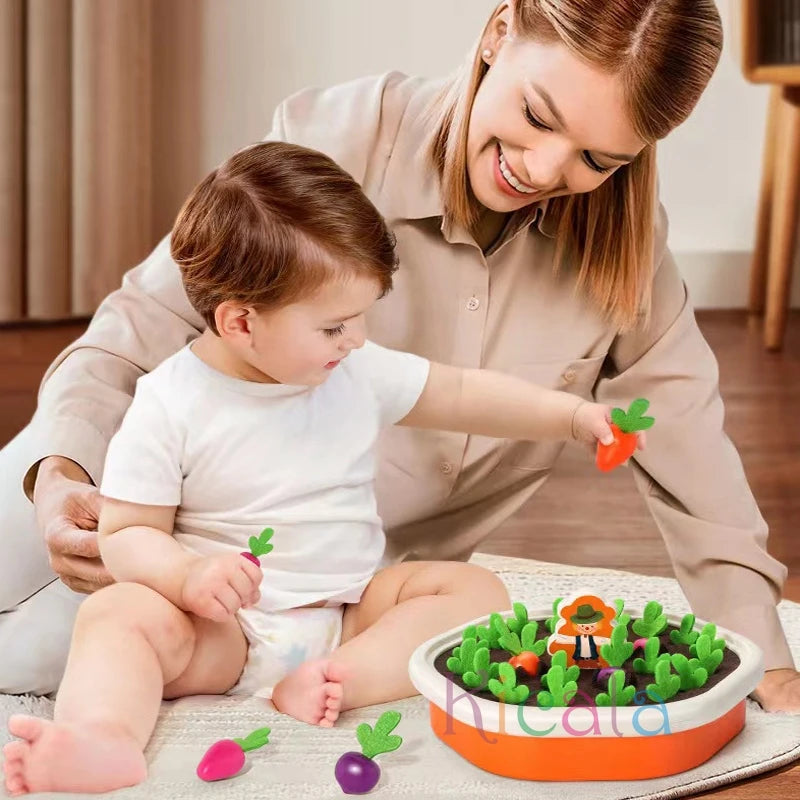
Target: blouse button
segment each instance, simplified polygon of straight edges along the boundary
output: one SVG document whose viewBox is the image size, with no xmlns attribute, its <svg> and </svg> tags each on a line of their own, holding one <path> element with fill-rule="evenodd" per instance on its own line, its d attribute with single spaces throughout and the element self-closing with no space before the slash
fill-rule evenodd
<svg viewBox="0 0 800 800">
<path fill-rule="evenodd" d="M 574 369 L 568 369 L 563 373 L 563 378 L 565 382 L 570 383 L 574 381 L 576 374 Z"/>
<path fill-rule="evenodd" d="M 448 475 L 452 473 L 453 469 L 453 465 L 448 462 L 442 462 L 439 467 L 442 473 Z"/>
<path fill-rule="evenodd" d="M 468 301 L 466 305 L 467 309 L 471 311 L 477 310 L 480 305 L 480 301 L 477 297 L 473 296 Z"/>
</svg>

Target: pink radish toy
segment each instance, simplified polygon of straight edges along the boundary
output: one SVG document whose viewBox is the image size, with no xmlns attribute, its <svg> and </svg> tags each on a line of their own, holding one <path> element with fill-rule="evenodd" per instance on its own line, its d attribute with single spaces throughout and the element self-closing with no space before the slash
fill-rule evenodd
<svg viewBox="0 0 800 800">
<path fill-rule="evenodd" d="M 249 543 L 250 551 L 244 551 L 240 554 L 258 566 L 262 566 L 259 557 L 267 554 L 272 551 L 273 545 L 268 543 L 275 531 L 267 526 L 258 537 L 250 536 Z"/>
<path fill-rule="evenodd" d="M 245 753 L 259 748 L 268 743 L 269 728 L 261 728 L 252 732 L 244 739 L 224 739 L 213 744 L 207 751 L 198 765 L 196 772 L 199 778 L 208 782 L 222 780 L 233 777 L 239 773 L 245 764 Z"/>
</svg>

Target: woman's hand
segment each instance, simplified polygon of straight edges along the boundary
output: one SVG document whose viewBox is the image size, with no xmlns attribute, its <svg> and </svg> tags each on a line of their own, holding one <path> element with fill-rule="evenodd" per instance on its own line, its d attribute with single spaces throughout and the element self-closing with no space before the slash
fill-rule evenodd
<svg viewBox="0 0 800 800">
<path fill-rule="evenodd" d="M 223 623 L 241 608 L 251 606 L 257 603 L 260 597 L 259 588 L 263 575 L 260 567 L 238 553 L 225 554 L 205 557 L 192 561 L 186 574 L 181 594 L 181 605 L 183 609 L 199 616 Z"/>
<path fill-rule="evenodd" d="M 800 672 L 787 668 L 767 671 L 762 680 L 752 694 L 754 698 L 762 707 L 766 711 L 779 711 L 800 713 Z"/>
<path fill-rule="evenodd" d="M 572 434 L 574 439 L 594 447 L 599 442 L 607 446 L 614 442 L 614 435 L 611 429 L 611 406 L 586 401 L 577 408 L 574 414 L 572 424 Z M 646 436 L 645 431 L 637 431 L 637 450 L 643 450 L 646 445 Z"/>
<path fill-rule="evenodd" d="M 97 534 L 97 525 L 101 503 L 101 495 L 81 467 L 69 459 L 54 456 L 44 459 L 40 465 L 34 488 L 33 499 L 37 524 L 47 546 L 51 567 L 71 590 L 89 594 L 115 581 L 100 560 Z"/>
</svg>

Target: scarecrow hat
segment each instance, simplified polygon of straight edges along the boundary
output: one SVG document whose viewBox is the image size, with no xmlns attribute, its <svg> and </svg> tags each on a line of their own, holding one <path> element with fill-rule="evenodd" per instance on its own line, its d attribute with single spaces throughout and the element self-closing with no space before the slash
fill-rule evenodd
<svg viewBox="0 0 800 800">
<path fill-rule="evenodd" d="M 580 604 L 577 609 L 577 613 L 571 616 L 570 619 L 573 623 L 580 624 L 590 624 L 598 621 L 604 618 L 604 613 L 597 611 L 589 604 Z"/>
</svg>

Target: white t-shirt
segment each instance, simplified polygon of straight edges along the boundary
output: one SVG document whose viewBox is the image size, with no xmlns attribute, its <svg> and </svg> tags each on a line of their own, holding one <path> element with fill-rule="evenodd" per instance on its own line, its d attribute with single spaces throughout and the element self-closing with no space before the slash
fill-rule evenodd
<svg viewBox="0 0 800 800">
<path fill-rule="evenodd" d="M 134 400 L 109 446 L 101 486 L 103 496 L 134 503 L 177 506 L 174 535 L 187 549 L 200 554 L 248 550 L 248 538 L 271 526 L 273 550 L 261 558 L 264 575 L 260 607 L 265 610 L 288 609 L 324 599 L 336 602 L 356 602 L 381 562 L 385 539 L 374 496 L 375 444 L 381 426 L 396 423 L 413 409 L 426 383 L 430 365 L 427 359 L 367 343 L 340 363 L 323 385 L 313 387 L 251 382 L 224 375 L 201 361 L 187 346 L 138 380 Z"/>
</svg>

